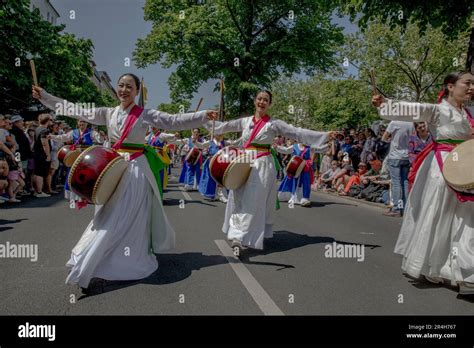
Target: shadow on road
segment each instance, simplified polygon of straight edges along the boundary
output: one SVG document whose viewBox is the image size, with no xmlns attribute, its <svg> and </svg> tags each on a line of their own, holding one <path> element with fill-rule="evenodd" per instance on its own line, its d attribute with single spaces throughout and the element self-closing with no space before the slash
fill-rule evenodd
<svg viewBox="0 0 474 348">
<path fill-rule="evenodd" d="M 180 205 L 183 200 L 184 202 L 184 204 L 199 204 L 213 207 L 217 207 L 216 206 L 215 204 L 206 203 L 205 201 L 195 200 L 176 199 L 172 198 L 165 198 L 164 202 L 163 200 L 163 205 L 166 206 L 175 206 Z"/>
<path fill-rule="evenodd" d="M 29 220 L 25 218 L 26 219 L 20 219 L 10 220 L 0 219 L 0 226 L 1 226 L 18 223 L 25 220 Z M 13 229 L 13 227 L 9 226 L 5 226 L 7 227 L 0 227 L 0 232 L 2 232 Z"/>
<path fill-rule="evenodd" d="M 33 196 L 25 196 L 19 197 L 22 203 L 15 203 L 13 204 L 9 203 L 5 203 L 0 205 L 0 210 L 6 209 L 5 210 L 21 208 L 33 208 L 50 207 L 59 204 L 64 201 L 67 201 L 64 197 L 64 190 L 62 192 L 51 196 L 46 198 L 37 198 Z"/>
<path fill-rule="evenodd" d="M 174 253 L 170 254 L 161 254 L 157 255 L 159 266 L 158 270 L 148 277 L 140 280 L 132 281 L 106 281 L 95 289 L 91 289 L 88 295 L 80 297 L 79 300 L 83 298 L 121 289 L 138 284 L 144 284 L 159 285 L 175 283 L 183 280 L 192 275 L 193 271 L 197 271 L 203 268 L 229 263 L 224 255 L 205 255 L 200 252 L 187 252 L 179 254 Z M 325 244 L 335 242 L 339 244 L 361 245 L 367 248 L 374 249 L 380 245 L 363 244 L 337 240 L 331 237 L 324 237 L 303 235 L 287 231 L 277 231 L 271 239 L 265 240 L 265 250 L 262 251 L 249 249 L 241 258 L 242 263 L 248 264 L 279 267 L 277 270 L 296 268 L 292 265 L 272 262 L 258 261 L 250 261 L 251 256 L 257 256 L 283 252 L 308 245 L 324 243 Z"/>
<path fill-rule="evenodd" d="M 380 245 L 364 244 L 345 241 L 340 241 L 330 237 L 312 236 L 304 235 L 288 231 L 275 231 L 273 238 L 267 239 L 264 242 L 264 251 L 250 249 L 242 256 L 242 262 L 248 264 L 269 264 L 265 262 L 250 261 L 249 258 L 253 256 L 264 255 L 283 252 L 308 245 L 317 244 L 329 244 L 335 242 L 338 244 L 357 245 L 363 246 L 367 248 L 374 249 L 380 247 Z M 277 266 L 287 266 L 280 269 L 289 268 L 293 268 L 295 266 L 278 264 L 273 264 Z"/>
<path fill-rule="evenodd" d="M 157 255 L 159 266 L 158 270 L 146 278 L 140 280 L 130 281 L 106 281 L 97 288 L 91 289 L 89 294 L 78 298 L 80 300 L 87 297 L 98 295 L 104 293 L 121 289 L 138 284 L 162 285 L 175 283 L 183 280 L 191 276 L 192 272 L 207 267 L 219 265 L 228 263 L 226 257 L 219 255 L 205 255 L 199 252 L 188 252 L 179 254 L 161 254 Z"/>
</svg>

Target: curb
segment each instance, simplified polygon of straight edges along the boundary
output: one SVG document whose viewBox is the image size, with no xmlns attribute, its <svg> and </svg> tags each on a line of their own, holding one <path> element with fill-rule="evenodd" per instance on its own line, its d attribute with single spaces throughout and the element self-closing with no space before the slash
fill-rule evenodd
<svg viewBox="0 0 474 348">
<path fill-rule="evenodd" d="M 347 196 L 341 196 L 337 195 L 339 194 L 320 191 L 312 191 L 312 193 L 320 194 L 339 198 L 339 199 L 351 201 L 375 207 L 380 209 L 381 210 L 387 210 L 389 206 L 384 205 L 383 203 L 379 203 L 367 201 L 362 199 L 359 199 Z"/>
</svg>

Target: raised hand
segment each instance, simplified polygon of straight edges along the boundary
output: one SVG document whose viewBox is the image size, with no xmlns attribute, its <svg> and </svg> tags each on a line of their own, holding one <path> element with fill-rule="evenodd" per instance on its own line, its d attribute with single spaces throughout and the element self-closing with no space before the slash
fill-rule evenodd
<svg viewBox="0 0 474 348">
<path fill-rule="evenodd" d="M 373 106 L 378 107 L 385 101 L 383 96 L 379 95 L 376 95 L 372 96 L 372 102 Z"/>
<path fill-rule="evenodd" d="M 208 110 L 207 112 L 207 116 L 209 120 L 216 120 L 218 117 L 218 112 L 214 110 Z"/>
<path fill-rule="evenodd" d="M 37 86 L 32 86 L 32 94 L 33 98 L 38 99 L 38 100 L 41 99 L 41 93 L 43 90 L 43 89 Z"/>
</svg>

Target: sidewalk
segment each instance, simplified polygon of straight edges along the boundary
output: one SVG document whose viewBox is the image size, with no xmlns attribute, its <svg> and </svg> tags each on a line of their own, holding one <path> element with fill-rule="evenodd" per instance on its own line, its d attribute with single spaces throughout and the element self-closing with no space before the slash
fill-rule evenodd
<svg viewBox="0 0 474 348">
<path fill-rule="evenodd" d="M 359 203 L 368 205 L 379 208 L 385 211 L 389 208 L 385 204 L 368 201 L 364 199 L 358 199 L 353 197 L 347 196 L 341 196 L 334 192 L 325 192 L 321 190 L 316 191 L 312 190 L 313 195 L 314 194 L 321 195 L 326 195 L 339 198 L 345 200 L 347 200 Z"/>
</svg>

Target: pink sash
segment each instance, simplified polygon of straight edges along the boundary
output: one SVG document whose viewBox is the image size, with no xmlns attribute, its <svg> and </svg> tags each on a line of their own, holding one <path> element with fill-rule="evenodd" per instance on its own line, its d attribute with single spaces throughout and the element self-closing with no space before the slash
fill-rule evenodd
<svg viewBox="0 0 474 348">
<path fill-rule="evenodd" d="M 250 147 L 252 142 L 257 135 L 260 131 L 270 119 L 271 118 L 267 115 L 262 116 L 256 123 L 255 121 L 255 115 L 252 120 L 254 127 L 251 134 L 249 138 L 243 146 L 245 148 L 246 148 Z"/>
<path fill-rule="evenodd" d="M 129 134 L 140 115 L 143 111 L 144 109 L 139 107 L 136 105 L 134 105 L 127 117 L 122 134 L 118 141 L 114 144 L 112 146 L 113 149 L 117 151 L 121 146 L 122 144 Z M 138 157 L 143 153 L 141 152 L 136 152 L 130 155 L 130 159 L 132 160 Z"/>
</svg>

